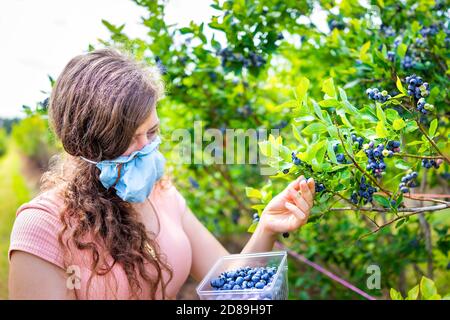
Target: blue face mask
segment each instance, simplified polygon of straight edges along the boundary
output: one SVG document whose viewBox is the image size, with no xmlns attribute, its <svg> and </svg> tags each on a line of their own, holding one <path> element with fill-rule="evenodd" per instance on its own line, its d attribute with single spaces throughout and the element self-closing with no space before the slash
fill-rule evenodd
<svg viewBox="0 0 450 320">
<path fill-rule="evenodd" d="M 118 196 L 125 201 L 130 202 L 144 202 L 151 192 L 155 183 L 163 176 L 165 161 L 164 157 L 157 148 L 161 141 L 158 135 L 153 141 L 145 146 L 141 150 L 133 152 L 130 156 L 121 156 L 115 159 L 96 162 L 80 157 L 86 161 L 95 164 L 100 170 L 100 180 L 103 186 L 107 189 L 114 187 Z"/>
</svg>

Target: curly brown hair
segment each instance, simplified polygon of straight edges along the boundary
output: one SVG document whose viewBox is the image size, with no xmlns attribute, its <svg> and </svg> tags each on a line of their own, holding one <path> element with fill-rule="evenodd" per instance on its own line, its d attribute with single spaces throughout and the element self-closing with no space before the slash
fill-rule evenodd
<svg viewBox="0 0 450 320">
<path fill-rule="evenodd" d="M 106 275 L 117 262 L 123 268 L 129 283 L 131 298 L 138 298 L 142 290 L 140 278 L 150 286 L 150 299 L 155 299 L 157 290 L 161 285 L 162 299 L 166 298 L 166 288 L 173 276 L 171 269 L 155 240 L 155 234 L 146 230 L 144 224 L 139 221 L 138 214 L 131 204 L 120 199 L 111 188 L 107 190 L 103 187 L 99 179 L 99 171 L 96 166 L 81 160 L 80 156 L 97 161 L 116 158 L 124 153 L 130 145 L 136 130 L 150 115 L 155 108 L 157 102 L 164 94 L 164 87 L 158 71 L 115 49 L 107 48 L 76 56 L 67 64 L 54 85 L 49 103 L 49 117 L 51 126 L 60 140 L 66 153 L 58 162 L 60 166 L 53 164 L 51 169 L 43 176 L 42 190 L 57 186 L 64 201 L 64 206 L 60 216 L 63 227 L 57 238 L 64 251 L 64 263 L 67 267 L 71 262 L 71 243 L 79 250 L 88 250 L 92 257 L 92 272 L 87 285 L 89 291 L 91 281 L 94 275 Z M 148 274 L 148 262 L 156 271 L 157 275 L 156 279 Z M 170 276 L 167 282 L 163 281 L 162 271 L 166 269 Z M 103 252 L 111 256 L 113 263 L 107 264 Z M 66 168 L 61 171 L 54 168 Z"/>
</svg>

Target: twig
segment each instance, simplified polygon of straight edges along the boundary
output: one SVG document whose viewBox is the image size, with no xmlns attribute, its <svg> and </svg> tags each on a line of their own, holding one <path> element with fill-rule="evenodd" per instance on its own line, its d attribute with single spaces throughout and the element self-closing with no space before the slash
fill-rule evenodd
<svg viewBox="0 0 450 320">
<path fill-rule="evenodd" d="M 423 212 L 419 214 L 419 222 L 425 238 L 425 245 L 427 253 L 427 269 L 428 277 L 432 279 L 433 279 L 433 259 L 432 246 L 431 231 L 430 226 L 425 217 Z M 425 189 L 427 180 L 427 173 L 426 169 L 423 173 L 420 188 L 420 192 L 423 193 Z M 418 202 L 422 205 L 423 205 L 423 201 Z"/>
<path fill-rule="evenodd" d="M 424 207 L 418 208 L 413 212 L 408 213 L 393 219 L 382 225 L 381 225 L 374 230 L 360 237 L 359 240 L 366 237 L 378 232 L 379 231 L 384 228 L 402 219 L 424 212 L 431 213 L 440 211 L 450 206 L 446 206 L 442 204 L 443 205 L 434 206 L 434 210 L 430 210 L 430 207 Z M 441 208 L 437 209 L 438 206 L 441 206 Z"/>
<path fill-rule="evenodd" d="M 423 156 L 411 154 L 403 153 L 394 153 L 393 156 L 398 157 L 407 157 L 411 158 L 426 159 L 444 159 L 444 157 L 442 156 Z"/>
<path fill-rule="evenodd" d="M 410 212 L 416 214 L 423 212 L 432 211 L 437 211 L 442 210 L 448 208 L 450 208 L 450 202 L 445 203 L 447 204 L 441 204 L 432 206 L 420 207 L 411 207 L 401 208 L 397 209 L 397 212 Z M 361 211 L 376 212 L 392 212 L 392 208 L 370 207 L 359 207 L 361 208 L 356 208 Z M 333 211 L 353 211 L 356 209 L 352 207 L 341 207 L 339 208 L 331 208 L 328 210 Z M 399 216 L 400 219 L 405 217 L 405 215 L 401 216 Z"/>
<path fill-rule="evenodd" d="M 443 158 L 446 162 L 450 164 L 450 159 L 441 152 L 441 151 L 431 137 L 429 137 L 425 130 L 418 119 L 415 120 L 418 126 L 419 130 L 423 133 L 426 138 L 436 150 Z"/>
</svg>

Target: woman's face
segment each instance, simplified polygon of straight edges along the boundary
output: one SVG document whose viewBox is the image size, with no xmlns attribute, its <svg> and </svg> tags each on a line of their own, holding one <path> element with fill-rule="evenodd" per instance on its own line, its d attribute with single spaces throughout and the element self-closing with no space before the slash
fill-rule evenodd
<svg viewBox="0 0 450 320">
<path fill-rule="evenodd" d="M 159 119 L 157 115 L 156 109 L 155 107 L 151 114 L 145 121 L 142 125 L 138 127 L 130 145 L 126 151 L 122 156 L 127 156 L 136 151 L 140 150 L 157 136 L 159 132 Z"/>
</svg>

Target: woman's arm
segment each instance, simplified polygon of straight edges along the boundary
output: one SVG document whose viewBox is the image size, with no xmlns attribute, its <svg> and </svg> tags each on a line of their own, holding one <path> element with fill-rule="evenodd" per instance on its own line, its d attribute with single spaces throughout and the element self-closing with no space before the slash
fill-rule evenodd
<svg viewBox="0 0 450 320">
<path fill-rule="evenodd" d="M 16 250 L 11 253 L 9 280 L 9 299 L 32 300 L 40 299 L 45 300 L 71 300 L 76 299 L 74 290 L 69 290 L 66 284 L 67 276 L 63 269 L 32 254 L 22 251 Z"/>
<path fill-rule="evenodd" d="M 292 231 L 297 229 L 306 222 L 313 203 L 314 188 L 314 182 L 311 178 L 307 183 L 302 176 L 290 183 L 281 193 L 274 197 L 264 210 L 259 223 L 255 231 L 244 248 L 241 253 L 250 253 L 271 251 L 278 234 L 281 232 Z M 204 277 L 218 259 L 226 255 L 230 254 L 205 226 L 201 223 L 188 208 L 183 220 L 183 227 L 190 240 L 192 251 L 192 261 L 191 274 L 198 282 Z M 301 190 L 302 196 L 296 195 Z"/>
</svg>

